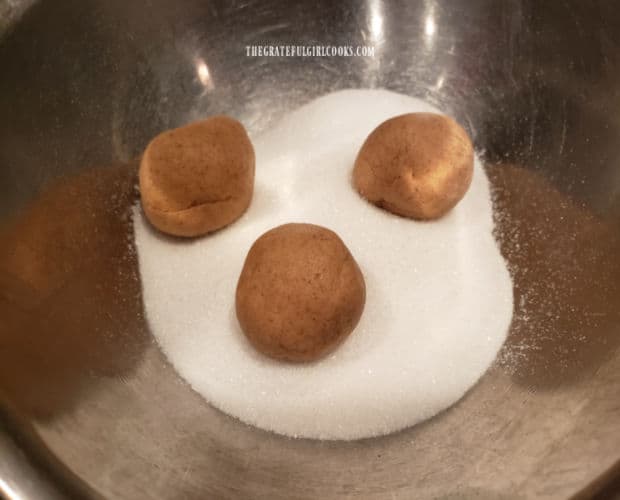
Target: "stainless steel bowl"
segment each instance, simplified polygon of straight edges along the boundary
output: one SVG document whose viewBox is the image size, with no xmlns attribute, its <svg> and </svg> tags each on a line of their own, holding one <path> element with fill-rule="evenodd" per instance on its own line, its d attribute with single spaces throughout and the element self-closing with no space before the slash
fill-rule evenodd
<svg viewBox="0 0 620 500">
<path fill-rule="evenodd" d="M 555 498 L 611 493 L 620 467 L 620 112 L 620 11 L 613 2 L 447 1 L 277 2 L 68 0 L 63 2 L 0 0 L 0 394 L 0 492 L 12 499 L 71 497 L 264 499 Z M 382 438 L 347 443 L 289 439 L 251 428 L 213 409 L 176 375 L 153 341 L 144 320 L 127 208 L 135 199 L 135 158 L 156 132 L 214 112 L 238 116 L 253 133 L 266 127 L 288 110 L 326 92 L 347 87 L 383 87 L 427 99 L 456 116 L 468 128 L 487 165 L 495 193 L 498 238 L 513 273 L 517 301 L 509 340 L 494 366 L 460 403 L 422 425 Z M 372 45 L 375 57 L 247 57 L 246 45 Z"/>
</svg>

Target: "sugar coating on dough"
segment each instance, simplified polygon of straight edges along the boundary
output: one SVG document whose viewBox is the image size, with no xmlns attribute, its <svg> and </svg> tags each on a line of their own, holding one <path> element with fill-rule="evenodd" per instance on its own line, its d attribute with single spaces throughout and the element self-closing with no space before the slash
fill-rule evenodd
<svg viewBox="0 0 620 500">
<path fill-rule="evenodd" d="M 493 215 L 487 176 L 476 159 L 471 187 L 459 204 L 444 217 L 430 224 L 396 216 L 365 201 L 351 185 L 351 173 L 357 152 L 370 132 L 385 119 L 408 112 L 439 112 L 421 100 L 382 90 L 347 90 L 323 96 L 288 114 L 277 126 L 253 138 L 258 163 L 254 198 L 248 211 L 230 228 L 203 239 L 181 242 L 161 237 L 153 230 L 137 207 L 134 222 L 146 316 L 155 338 L 179 374 L 212 405 L 246 423 L 285 435 L 310 438 L 350 440 L 390 433 L 427 419 L 458 401 L 488 369 L 505 339 L 512 316 L 512 282 L 493 235 Z M 235 316 L 235 288 L 245 257 L 253 242 L 268 229 L 289 222 L 313 223 L 332 229 L 343 239 L 363 271 L 366 285 L 366 307 L 354 332 L 334 351 L 315 363 L 293 364 L 274 361 L 256 352 L 241 331 Z"/>
<path fill-rule="evenodd" d="M 253 194 L 255 160 L 254 149 L 242 124 L 228 116 L 216 116 L 161 133 L 150 142 L 142 157 L 139 174 L 141 199 L 144 212 L 152 224 L 161 231 L 171 235 L 189 237 L 200 236 L 222 228 L 240 217 L 249 205 Z"/>
<path fill-rule="evenodd" d="M 337 234 L 326 228 L 311 224 L 293 223 L 279 226 L 264 233 L 252 244 L 244 263 L 236 290 L 236 314 L 242 329 L 249 341 L 259 351 L 273 358 L 294 362 L 304 362 L 316 360 L 331 351 L 353 331 L 361 316 L 365 299 L 365 286 L 362 272 L 347 247 Z"/>
</svg>

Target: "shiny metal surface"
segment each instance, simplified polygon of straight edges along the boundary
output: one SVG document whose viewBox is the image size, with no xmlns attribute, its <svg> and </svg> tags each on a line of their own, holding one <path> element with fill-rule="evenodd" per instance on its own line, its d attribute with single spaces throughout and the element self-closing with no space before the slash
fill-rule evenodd
<svg viewBox="0 0 620 500">
<path fill-rule="evenodd" d="M 614 2 L 446 1 L 245 2 L 80 0 L 27 2 L 0 0 L 0 222 L 0 395 L 0 491 L 11 498 L 105 497 L 134 499 L 167 498 L 267 499 L 562 498 L 612 493 L 620 465 L 620 116 L 620 12 Z M 156 132 L 211 113 L 228 113 L 242 120 L 253 133 L 262 130 L 288 110 L 325 92 L 347 87 L 384 87 L 428 99 L 454 114 L 468 128 L 487 164 L 496 197 L 498 238 L 513 273 L 517 302 L 509 340 L 497 363 L 457 405 L 428 422 L 388 437 L 346 443 L 293 440 L 250 428 L 210 407 L 177 376 L 151 338 L 142 311 L 140 286 L 127 209 L 135 199 L 135 158 Z M 245 46 L 265 43 L 307 45 L 374 45 L 375 58 L 254 58 L 245 56 Z"/>
</svg>

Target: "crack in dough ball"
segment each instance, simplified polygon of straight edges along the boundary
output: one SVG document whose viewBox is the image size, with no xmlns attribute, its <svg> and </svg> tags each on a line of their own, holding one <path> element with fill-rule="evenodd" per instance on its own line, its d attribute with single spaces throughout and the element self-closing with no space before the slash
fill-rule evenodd
<svg viewBox="0 0 620 500">
<path fill-rule="evenodd" d="M 362 146 L 355 161 L 353 176 L 354 186 L 362 196 L 372 203 L 393 213 L 410 218 L 424 220 L 439 218 L 448 212 L 463 198 L 472 181 L 474 152 L 471 141 L 464 129 L 452 119 L 446 116 L 432 113 L 409 113 L 389 119 L 373 130 Z"/>
<path fill-rule="evenodd" d="M 238 121 L 226 116 L 216 116 L 162 133 L 149 142 L 141 161 L 139 177 L 142 206 L 149 221 L 162 232 L 177 236 L 190 237 L 203 235 L 217 230 L 233 222 L 245 212 L 251 201 L 254 182 L 255 158 L 254 149 L 243 125 Z"/>
<path fill-rule="evenodd" d="M 331 351 L 351 333 L 360 319 L 365 303 L 365 284 L 363 276 L 353 256 L 337 234 L 323 227 L 310 224 L 286 224 L 267 231 L 254 242 L 246 258 L 238 283 L 236 293 L 236 313 L 242 329 L 252 345 L 261 352 L 276 359 L 299 362 L 316 360 Z"/>
</svg>

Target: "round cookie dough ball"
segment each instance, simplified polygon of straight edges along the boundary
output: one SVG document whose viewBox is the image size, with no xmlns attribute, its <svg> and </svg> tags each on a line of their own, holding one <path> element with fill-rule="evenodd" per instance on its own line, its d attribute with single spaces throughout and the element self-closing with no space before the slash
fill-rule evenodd
<svg viewBox="0 0 620 500">
<path fill-rule="evenodd" d="M 392 118 L 379 125 L 367 138 L 359 152 L 354 165 L 353 182 L 360 194 L 372 203 L 396 214 L 416 219 L 435 219 L 444 215 L 460 201 L 468 189 L 472 180 L 474 152 L 470 139 L 464 129 L 452 119 L 446 116 L 430 113 L 411 113 Z"/>
<path fill-rule="evenodd" d="M 203 235 L 221 228 L 231 223 L 242 215 L 249 205 L 252 197 L 254 180 L 255 158 L 253 147 L 242 123 L 226 116 L 216 116 L 162 133 L 149 142 L 141 160 L 139 176 L 141 198 L 144 211 L 150 222 L 161 231 L 172 235 L 188 237 Z"/>
<path fill-rule="evenodd" d="M 236 314 L 243 331 L 253 346 L 261 352 L 276 359 L 299 362 L 316 360 L 332 350 L 352 332 L 359 320 L 365 304 L 365 282 L 359 267 L 346 246 L 336 233 L 323 227 L 310 224 L 286 224 L 268 231 L 255 241 L 246 258 L 236 290 Z"/>
</svg>

